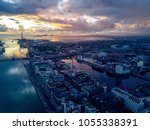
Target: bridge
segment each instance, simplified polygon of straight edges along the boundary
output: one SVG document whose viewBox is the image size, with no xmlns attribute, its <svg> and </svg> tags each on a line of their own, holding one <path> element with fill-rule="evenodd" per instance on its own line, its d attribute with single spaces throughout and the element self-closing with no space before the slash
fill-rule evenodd
<svg viewBox="0 0 150 130">
<path fill-rule="evenodd" d="M 0 62 L 11 61 L 22 61 L 29 60 L 29 58 L 0 58 Z"/>
</svg>

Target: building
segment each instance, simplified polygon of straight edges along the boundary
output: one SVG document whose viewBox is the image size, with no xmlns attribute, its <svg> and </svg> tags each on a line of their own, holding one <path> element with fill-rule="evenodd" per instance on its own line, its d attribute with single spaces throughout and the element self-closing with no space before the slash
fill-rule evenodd
<svg viewBox="0 0 150 130">
<path fill-rule="evenodd" d="M 130 73 L 130 69 L 128 69 L 124 64 L 124 66 L 120 64 L 116 65 L 116 71 L 115 69 L 116 74 L 126 74 Z"/>
<path fill-rule="evenodd" d="M 86 113 L 96 113 L 97 111 L 96 107 L 91 104 L 88 100 L 87 98 L 83 98 L 82 102 L 83 106 L 83 112 Z"/>
<path fill-rule="evenodd" d="M 56 87 L 55 88 L 55 89 L 51 91 L 51 102 L 57 113 L 58 112 L 64 112 L 64 106 L 68 105 L 66 103 L 65 105 L 63 104 L 67 101 L 66 100 L 70 95 L 69 91 L 67 90 L 65 86 L 61 85 L 60 85 Z M 69 111 L 68 110 L 65 106 L 65 111 Z"/>
<path fill-rule="evenodd" d="M 78 105 L 71 101 L 67 101 L 63 104 L 64 106 L 64 113 L 80 113 L 81 111 L 81 105 Z"/>
<path fill-rule="evenodd" d="M 107 52 L 100 52 L 99 55 L 99 57 L 107 57 L 108 56 Z"/>
<path fill-rule="evenodd" d="M 112 91 L 112 93 L 114 93 L 116 97 L 120 97 L 120 98 L 124 99 L 125 105 L 125 107 L 132 111 L 132 112 L 136 112 L 134 113 L 142 111 L 144 108 L 144 102 L 140 99 L 139 99 L 125 91 L 118 88 L 114 88 L 110 91 Z"/>
<path fill-rule="evenodd" d="M 130 46 L 129 45 L 125 45 L 115 44 L 113 45 L 111 45 L 111 49 L 115 51 L 116 52 L 120 53 L 129 51 L 130 50 Z"/>
<path fill-rule="evenodd" d="M 88 86 L 84 86 L 80 89 L 85 93 L 86 93 L 87 97 L 89 97 L 92 92 L 95 88 L 95 86 L 93 85 L 86 85 Z"/>
<path fill-rule="evenodd" d="M 144 66 L 144 62 L 143 61 L 139 61 L 137 64 L 137 67 L 143 67 Z"/>
<path fill-rule="evenodd" d="M 119 65 L 116 65 L 116 73 L 118 74 L 122 74 L 123 72 L 123 66 Z"/>
</svg>

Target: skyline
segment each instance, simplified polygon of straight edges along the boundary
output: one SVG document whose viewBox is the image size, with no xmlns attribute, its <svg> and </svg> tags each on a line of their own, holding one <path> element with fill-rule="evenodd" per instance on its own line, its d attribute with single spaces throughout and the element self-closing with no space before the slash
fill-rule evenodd
<svg viewBox="0 0 150 130">
<path fill-rule="evenodd" d="M 90 35 L 88 34 L 97 35 L 109 35 L 107 34 L 114 35 L 149 35 L 150 33 L 150 15 L 149 17 L 150 7 L 149 9 L 150 1 L 148 0 L 122 0 L 118 1 L 112 0 L 77 0 L 79 1 L 73 0 L 34 0 L 30 1 L 18 0 L 0 0 L 0 34 L 16 34 L 22 32 L 32 34 L 45 34 L 52 35 L 50 34 L 59 35 L 73 35 Z"/>
</svg>

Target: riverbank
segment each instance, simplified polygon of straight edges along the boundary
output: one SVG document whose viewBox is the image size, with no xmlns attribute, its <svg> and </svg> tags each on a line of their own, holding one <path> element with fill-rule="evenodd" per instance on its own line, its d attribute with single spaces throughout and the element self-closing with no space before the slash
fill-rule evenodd
<svg viewBox="0 0 150 130">
<path fill-rule="evenodd" d="M 130 76 L 129 78 L 125 79 L 118 79 L 114 77 L 110 77 L 103 72 L 99 72 L 93 69 L 92 68 L 91 66 L 85 63 L 81 63 L 79 62 L 75 59 L 64 59 L 63 61 L 66 63 L 74 64 L 72 65 L 76 67 L 75 68 L 79 70 L 83 70 L 90 73 L 92 75 L 99 81 L 102 81 L 109 86 L 108 90 L 109 89 L 116 87 L 119 87 L 124 89 L 127 90 L 131 89 L 138 85 L 142 83 L 147 83 L 150 81 L 146 81 L 142 79 L 135 77 Z M 146 75 L 146 77 L 144 78 L 149 77 L 150 77 L 150 73 L 148 73 L 142 76 L 144 76 Z"/>
<path fill-rule="evenodd" d="M 39 80 L 36 80 L 32 72 L 31 71 L 30 66 L 28 64 L 24 64 L 24 66 L 32 83 L 41 101 L 44 107 L 46 112 L 51 113 L 55 111 L 52 110 L 52 106 L 51 105 L 50 106 L 51 102 L 44 91 L 42 84 L 37 81 Z"/>
</svg>

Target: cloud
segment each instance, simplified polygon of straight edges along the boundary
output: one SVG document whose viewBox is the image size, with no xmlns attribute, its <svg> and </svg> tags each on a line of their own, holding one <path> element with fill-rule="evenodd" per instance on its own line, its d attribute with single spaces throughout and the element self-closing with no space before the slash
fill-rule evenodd
<svg viewBox="0 0 150 130">
<path fill-rule="evenodd" d="M 17 20 L 13 18 L 9 18 L 9 20 L 14 21 L 15 21 L 16 24 L 20 24 L 21 23 Z"/>
<path fill-rule="evenodd" d="M 35 14 L 41 9 L 43 9 L 54 6 L 55 5 L 57 5 L 57 1 L 59 0 L 30 0 L 32 1 L 26 0 L 10 0 L 12 1 L 7 0 L 3 1 L 5 0 L 0 0 L 0 12 L 6 14 Z"/>
<path fill-rule="evenodd" d="M 74 31 L 72 30 L 81 31 L 108 31 L 112 29 L 115 31 L 119 30 L 123 32 L 126 31 L 145 32 L 143 31 L 149 32 L 150 28 L 148 25 L 149 25 L 150 17 L 149 13 L 150 11 L 149 4 L 150 6 L 150 0 L 135 0 L 137 1 L 131 0 L 118 0 L 120 1 L 112 0 L 65 0 L 61 0 L 58 2 L 57 9 L 51 14 L 48 9 L 48 11 L 43 13 L 47 14 L 43 16 L 40 20 L 47 22 L 56 24 L 59 28 L 64 27 L 64 30 L 69 30 Z M 84 16 L 88 16 L 90 18 L 97 19 L 97 22 L 93 23 L 87 21 L 89 20 L 84 18 Z M 132 24 L 136 24 L 135 28 L 130 28 L 130 24 L 131 26 Z M 108 19 L 99 19 L 102 18 L 105 17 Z M 121 26 L 120 27 L 116 25 L 118 25 L 118 22 Z M 72 20 L 72 19 L 76 19 L 77 20 Z"/>
<path fill-rule="evenodd" d="M 54 26 L 52 27 L 56 27 L 55 31 L 57 29 L 59 31 L 78 31 L 87 32 L 85 31 L 91 32 L 107 30 L 116 28 L 116 22 L 119 22 L 112 19 L 103 17 L 95 18 L 87 16 L 78 16 L 80 17 L 72 18 L 67 18 L 63 19 L 57 18 L 51 18 L 39 17 L 39 20 L 50 24 Z"/>
<path fill-rule="evenodd" d="M 24 95 L 29 94 L 35 94 L 36 92 L 33 86 L 28 86 L 26 87 L 20 91 L 20 94 L 26 94 Z M 28 83 L 27 85 L 29 85 Z"/>
<path fill-rule="evenodd" d="M 18 17 L 17 20 L 12 18 L 11 20 L 16 22 L 17 26 L 19 26 L 19 30 L 24 30 L 24 28 L 21 29 L 21 23 L 20 19 L 35 21 L 37 23 L 36 27 L 32 26 L 33 29 L 37 28 L 37 30 L 41 32 L 48 31 L 78 31 L 87 32 L 85 31 L 91 32 L 112 31 L 125 32 L 123 31 L 130 32 L 150 32 L 150 16 L 149 14 L 150 10 L 149 6 L 150 4 L 150 0 L 94 0 L 0 0 L 0 14 L 11 15 Z"/>
<path fill-rule="evenodd" d="M 24 75 L 25 73 L 24 69 L 20 69 L 17 67 L 13 67 L 9 69 L 7 73 L 9 75 Z"/>
<path fill-rule="evenodd" d="M 93 16 L 108 16 L 118 18 L 139 18 L 144 17 L 145 19 L 146 15 L 149 19 L 150 17 L 149 13 L 150 11 L 150 7 L 149 9 L 150 1 L 148 0 L 135 0 L 137 1 L 131 0 L 117 0 L 119 1 L 113 0 L 80 0 L 78 1 L 74 0 L 70 0 L 64 5 L 64 9 L 62 4 L 62 7 L 66 12 L 71 13 L 86 14 Z M 67 7 L 66 5 L 67 3 Z M 139 15 L 140 14 L 142 15 Z"/>
<path fill-rule="evenodd" d="M 7 29 L 6 25 L 1 25 L 0 23 L 0 32 L 4 32 L 8 31 L 8 27 Z"/>
<path fill-rule="evenodd" d="M 131 19 L 138 18 L 136 19 L 146 18 L 150 18 L 149 12 L 150 12 L 149 4 L 150 6 L 150 0 L 135 0 L 137 1 L 131 0 L 118 0 L 120 1 L 112 0 L 30 0 L 32 1 L 26 0 L 0 0 L 0 11 L 1 13 L 12 14 L 34 14 L 38 13 L 42 10 L 47 10 L 45 9 L 52 10 L 55 12 L 66 15 L 73 14 L 81 15 L 98 16 L 107 16 L 122 19 Z"/>
</svg>

